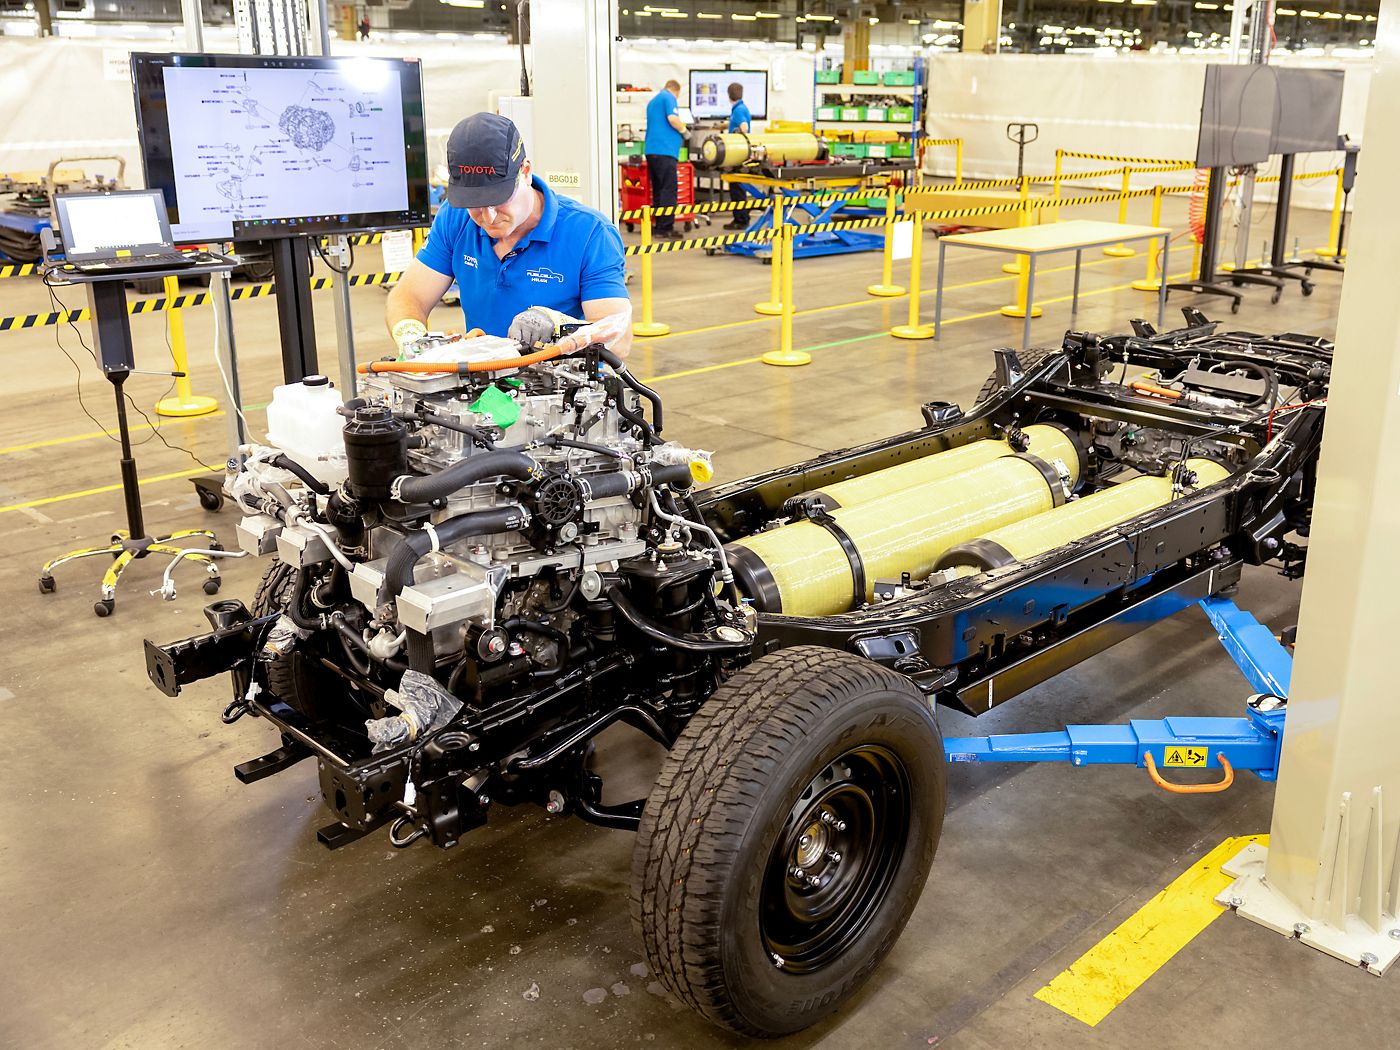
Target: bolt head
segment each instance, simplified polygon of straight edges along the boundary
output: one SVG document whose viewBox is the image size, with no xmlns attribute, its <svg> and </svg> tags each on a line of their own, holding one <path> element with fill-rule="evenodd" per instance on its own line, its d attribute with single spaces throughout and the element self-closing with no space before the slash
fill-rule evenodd
<svg viewBox="0 0 1400 1050">
<path fill-rule="evenodd" d="M 1229 905 L 1234 908 L 1242 907 L 1243 902 L 1242 898 L 1235 896 L 1229 897 Z"/>
<path fill-rule="evenodd" d="M 1368 967 L 1376 965 L 1378 962 L 1378 957 L 1373 953 L 1367 952 L 1362 954 L 1360 958 L 1362 964 Z"/>
<path fill-rule="evenodd" d="M 491 800 L 489 796 L 485 794 L 480 794 L 478 797 L 480 805 L 484 806 L 489 804 Z"/>
<path fill-rule="evenodd" d="M 810 837 L 805 835 L 804 835 L 799 838 L 799 846 L 802 848 L 806 848 L 810 843 Z"/>
<path fill-rule="evenodd" d="M 804 868 L 793 866 L 788 873 L 795 879 L 800 881 L 806 879 L 806 872 Z"/>
<path fill-rule="evenodd" d="M 1388 931 L 1388 936 L 1393 940 L 1400 940 L 1400 928 L 1396 928 Z"/>
<path fill-rule="evenodd" d="M 1310 925 L 1301 922 L 1294 925 L 1293 927 L 1295 935 L 1301 936 L 1310 932 Z"/>
<path fill-rule="evenodd" d="M 826 858 L 832 863 L 838 863 L 842 860 L 842 855 L 839 851 L 829 850 L 826 854 Z"/>
<path fill-rule="evenodd" d="M 820 884 L 820 878 L 815 875 L 810 875 L 807 880 L 808 886 L 811 888 L 817 888 Z"/>
</svg>

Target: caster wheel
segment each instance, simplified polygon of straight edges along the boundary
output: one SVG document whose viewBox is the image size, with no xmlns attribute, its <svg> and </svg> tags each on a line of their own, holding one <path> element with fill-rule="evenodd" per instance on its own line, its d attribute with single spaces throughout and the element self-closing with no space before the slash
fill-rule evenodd
<svg viewBox="0 0 1400 1050">
<path fill-rule="evenodd" d="M 222 551 L 225 549 L 221 542 L 214 540 L 209 543 L 208 549 L 215 551 Z"/>
<path fill-rule="evenodd" d="M 113 611 L 115 603 L 115 599 L 102 599 L 94 603 L 93 610 L 96 616 L 104 618 L 110 616 Z"/>
<path fill-rule="evenodd" d="M 766 257 L 761 259 L 762 264 L 766 266 L 772 266 L 772 261 L 771 257 Z"/>
<path fill-rule="evenodd" d="M 1241 303 L 1240 300 L 1233 300 L 1231 306 L 1231 313 L 1236 314 L 1239 312 Z"/>
<path fill-rule="evenodd" d="M 198 496 L 200 504 L 204 509 L 211 512 L 217 511 L 223 506 L 223 497 L 217 493 L 212 492 L 202 489 L 198 490 Z"/>
<path fill-rule="evenodd" d="M 221 583 L 220 579 L 216 578 L 205 579 L 203 586 L 203 590 L 208 595 L 214 595 L 218 593 Z"/>
<path fill-rule="evenodd" d="M 116 543 L 122 541 L 125 537 L 124 533 L 111 533 L 108 540 L 112 543 Z"/>
<path fill-rule="evenodd" d="M 38 588 L 41 593 L 53 593 L 56 589 L 56 584 L 53 576 L 40 576 L 38 580 Z"/>
<path fill-rule="evenodd" d="M 703 249 L 705 256 L 713 256 L 717 254 L 719 250 L 712 248 L 707 248 Z"/>
<path fill-rule="evenodd" d="M 1278 304 L 1281 298 L 1282 293 L 1281 289 L 1274 291 L 1270 300 L 1271 304 Z"/>
<path fill-rule="evenodd" d="M 1306 281 L 1301 283 L 1301 292 L 1304 297 L 1311 296 L 1315 286 L 1311 283 Z"/>
<path fill-rule="evenodd" d="M 635 224 L 630 222 L 624 224 L 625 231 L 629 233 L 635 232 L 636 228 Z"/>
</svg>

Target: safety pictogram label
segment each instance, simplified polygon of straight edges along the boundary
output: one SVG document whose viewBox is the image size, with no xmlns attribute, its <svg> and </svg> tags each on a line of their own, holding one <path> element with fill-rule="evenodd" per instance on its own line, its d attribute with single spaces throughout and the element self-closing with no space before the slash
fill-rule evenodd
<svg viewBox="0 0 1400 1050">
<path fill-rule="evenodd" d="M 1165 748 L 1163 766 L 1191 767 L 1205 767 L 1208 762 L 1208 749 L 1201 747 L 1178 746 Z"/>
</svg>

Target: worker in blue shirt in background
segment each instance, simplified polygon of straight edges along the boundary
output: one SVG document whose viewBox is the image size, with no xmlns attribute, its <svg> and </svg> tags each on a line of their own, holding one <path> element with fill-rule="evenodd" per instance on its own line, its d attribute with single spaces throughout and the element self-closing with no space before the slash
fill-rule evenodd
<svg viewBox="0 0 1400 1050">
<path fill-rule="evenodd" d="M 751 132 L 751 119 L 749 107 L 743 100 L 743 85 L 737 82 L 729 84 L 727 92 L 732 105 L 728 128 L 728 133 L 739 133 L 747 135 Z M 749 219 L 747 209 L 735 209 L 730 222 L 726 225 L 726 229 L 743 229 L 747 227 Z M 743 185 L 735 182 L 729 182 L 729 197 L 731 201 L 741 202 L 747 199 L 749 195 Z"/>
<path fill-rule="evenodd" d="M 672 79 L 647 104 L 644 150 L 648 173 L 652 206 L 674 208 L 677 202 L 677 166 L 686 126 L 678 114 L 679 81 Z M 674 214 L 655 217 L 653 228 L 656 237 L 674 239 L 681 236 L 674 231 Z"/>
<path fill-rule="evenodd" d="M 455 279 L 467 327 L 519 341 L 524 347 L 557 342 L 567 353 L 598 341 L 625 358 L 631 342 L 631 308 L 626 288 L 623 245 L 617 230 L 603 215 L 555 192 L 534 174 L 518 129 L 509 119 L 481 112 L 459 122 L 448 137 L 446 203 L 438 210 L 425 244 L 388 296 L 385 321 L 403 357 L 413 356 L 413 343 L 428 332 L 427 318 Z M 559 338 L 559 326 L 578 321 L 592 322 L 570 336 Z"/>
</svg>

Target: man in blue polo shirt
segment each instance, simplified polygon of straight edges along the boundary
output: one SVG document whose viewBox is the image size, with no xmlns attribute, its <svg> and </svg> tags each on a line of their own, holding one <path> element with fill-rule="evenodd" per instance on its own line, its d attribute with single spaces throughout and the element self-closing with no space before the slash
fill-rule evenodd
<svg viewBox="0 0 1400 1050">
<path fill-rule="evenodd" d="M 747 135 L 752 131 L 750 109 L 743 100 L 743 85 L 735 81 L 728 85 L 727 93 L 732 105 L 727 131 L 732 134 L 736 133 Z M 747 227 L 749 219 L 748 210 L 740 208 L 734 211 L 730 222 L 726 225 L 726 229 L 743 229 Z M 744 201 L 750 196 L 743 184 L 732 181 L 729 185 L 729 199 L 734 202 Z"/>
<path fill-rule="evenodd" d="M 686 126 L 678 113 L 679 82 L 671 78 L 649 102 L 646 109 L 646 127 L 644 148 L 652 206 L 674 208 L 677 202 L 677 166 Z M 654 233 L 661 238 L 675 238 L 679 236 L 674 230 L 674 214 L 656 216 L 653 222 Z"/>
<path fill-rule="evenodd" d="M 623 246 L 618 232 L 602 214 L 557 194 L 533 174 L 518 129 L 507 118 L 480 112 L 459 122 L 449 137 L 447 203 L 439 209 L 423 247 L 388 296 L 385 321 L 400 350 L 427 332 L 427 318 L 455 279 L 467 327 L 518 340 L 525 346 L 554 341 L 558 325 L 575 320 L 593 322 L 586 328 L 559 342 L 567 351 L 600 341 L 622 357 L 630 347 L 631 308 L 626 288 Z"/>
</svg>

